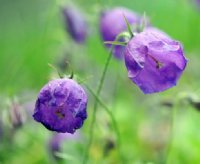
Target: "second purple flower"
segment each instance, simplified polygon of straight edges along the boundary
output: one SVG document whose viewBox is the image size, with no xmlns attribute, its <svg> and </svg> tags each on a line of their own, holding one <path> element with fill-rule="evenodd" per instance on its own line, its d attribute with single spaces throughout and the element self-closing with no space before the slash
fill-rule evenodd
<svg viewBox="0 0 200 164">
<path fill-rule="evenodd" d="M 114 41 L 116 38 L 116 36 L 127 29 L 126 24 L 124 17 L 125 16 L 129 23 L 134 26 L 139 26 L 141 22 L 141 17 L 137 14 L 125 8 L 119 7 L 118 7 L 111 10 L 105 11 L 102 14 L 100 20 L 100 31 L 103 41 Z M 113 53 L 116 58 L 121 59 L 123 58 L 124 49 L 126 49 L 122 46 L 116 45 L 118 46 L 115 46 Z M 112 46 L 110 45 L 105 45 L 109 48 Z"/>
<path fill-rule="evenodd" d="M 125 54 L 125 62 L 128 72 L 128 77 L 145 93 L 151 93 L 160 92 L 172 87 L 175 86 L 177 81 L 180 77 L 186 66 L 187 61 L 184 55 L 182 46 L 179 42 L 172 39 L 166 34 L 158 29 L 152 28 L 148 28 L 135 36 L 131 39 L 126 47 Z"/>
</svg>

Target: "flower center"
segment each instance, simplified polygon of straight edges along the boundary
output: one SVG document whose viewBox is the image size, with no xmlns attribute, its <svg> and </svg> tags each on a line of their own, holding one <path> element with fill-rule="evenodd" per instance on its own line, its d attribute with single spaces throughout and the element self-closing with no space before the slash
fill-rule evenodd
<svg viewBox="0 0 200 164">
<path fill-rule="evenodd" d="M 62 119 L 66 116 L 65 115 L 62 111 L 62 108 L 64 107 L 60 106 L 62 107 L 58 107 L 55 112 L 56 116 L 60 119 Z"/>
<path fill-rule="evenodd" d="M 149 54 L 147 54 L 156 64 L 156 69 L 159 69 L 163 67 L 163 63 L 162 63 L 156 59 L 156 58 Z"/>
</svg>

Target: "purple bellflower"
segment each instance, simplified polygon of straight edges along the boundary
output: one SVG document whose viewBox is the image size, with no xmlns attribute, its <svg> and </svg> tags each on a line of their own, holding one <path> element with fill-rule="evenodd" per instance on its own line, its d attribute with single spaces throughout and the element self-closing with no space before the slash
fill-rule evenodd
<svg viewBox="0 0 200 164">
<path fill-rule="evenodd" d="M 126 25 L 126 21 L 125 23 L 124 16 L 125 16 L 129 23 L 133 26 L 139 26 L 141 22 L 141 17 L 137 14 L 125 8 L 118 7 L 111 10 L 103 12 L 100 19 L 100 31 L 103 41 L 114 41 L 119 33 L 126 31 L 127 26 Z M 122 59 L 125 47 L 118 45 L 114 48 L 113 52 L 114 56 L 118 59 Z M 109 48 L 112 46 L 110 45 L 105 45 Z"/>
<path fill-rule="evenodd" d="M 87 108 L 87 96 L 85 92 L 81 86 L 73 80 L 71 79 L 57 79 L 51 81 L 47 84 L 41 89 L 36 102 L 35 109 L 33 116 L 35 120 L 42 123 L 47 129 L 63 133 L 67 132 L 69 133 L 73 133 L 78 129 L 82 127 L 84 121 L 87 117 L 86 106 Z"/>
<path fill-rule="evenodd" d="M 128 77 L 146 94 L 152 93 L 159 92 L 163 91 L 176 85 L 177 80 L 179 79 L 182 73 L 186 66 L 187 61 L 184 55 L 182 46 L 179 42 L 172 39 L 165 33 L 155 28 L 148 28 L 140 33 L 135 35 L 128 43 L 126 47 L 125 54 L 125 62 L 128 72 Z"/>
<path fill-rule="evenodd" d="M 63 9 L 63 11 L 64 19 L 66 27 L 66 28 L 68 32 L 74 40 L 76 42 L 82 44 L 80 43 L 84 43 L 87 35 L 87 25 L 84 17 L 82 13 L 74 7 L 70 6 L 69 6 Z"/>
</svg>

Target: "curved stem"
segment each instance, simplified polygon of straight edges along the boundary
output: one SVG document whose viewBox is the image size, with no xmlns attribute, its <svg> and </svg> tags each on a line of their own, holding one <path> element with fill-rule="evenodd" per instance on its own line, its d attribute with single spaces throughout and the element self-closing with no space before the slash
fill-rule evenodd
<svg viewBox="0 0 200 164">
<path fill-rule="evenodd" d="M 106 61 L 105 66 L 103 70 L 103 71 L 100 81 L 97 91 L 96 97 L 95 99 L 94 106 L 93 110 L 94 109 L 92 117 L 91 125 L 90 126 L 89 139 L 86 151 L 84 155 L 83 164 L 86 164 L 88 160 L 89 152 L 90 148 L 92 144 L 94 131 L 94 126 L 96 119 L 96 113 L 98 105 L 98 102 L 97 97 L 99 97 L 101 91 L 105 78 L 105 77 L 108 67 L 109 64 L 112 56 L 112 52 L 114 48 L 114 45 L 112 45 L 109 55 Z"/>
<path fill-rule="evenodd" d="M 116 136 L 117 140 L 116 138 L 117 142 L 116 140 L 117 143 L 118 153 L 122 161 L 121 152 L 121 144 L 120 133 L 118 128 L 117 123 L 112 113 L 108 108 L 103 102 L 104 101 L 101 101 L 99 97 L 97 97 L 97 96 L 91 88 L 86 84 L 85 85 L 86 87 L 89 91 L 95 98 L 96 99 L 97 99 L 98 103 L 103 107 L 111 119 L 113 126 L 115 133 L 116 131 Z"/>
</svg>

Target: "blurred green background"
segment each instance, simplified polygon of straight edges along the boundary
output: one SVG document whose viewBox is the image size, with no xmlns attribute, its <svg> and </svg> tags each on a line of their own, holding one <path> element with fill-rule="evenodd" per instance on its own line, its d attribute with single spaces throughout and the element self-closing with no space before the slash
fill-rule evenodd
<svg viewBox="0 0 200 164">
<path fill-rule="evenodd" d="M 121 152 L 124 159 L 123 163 L 142 163 L 200 163 L 200 112 L 186 100 L 191 99 L 198 102 L 200 99 L 200 90 L 199 90 L 200 78 L 199 72 L 200 66 L 200 8 L 191 0 L 94 0 L 78 0 L 72 2 L 78 7 L 85 13 L 88 22 L 90 34 L 85 45 L 77 45 L 66 32 L 61 11 L 61 7 L 73 1 L 51 0 L 0 0 L 0 104 L 0 119 L 6 122 L 4 128 L 5 137 L 0 137 L 0 164 L 13 164 L 56 163 L 48 150 L 48 141 L 52 133 L 32 120 L 31 113 L 34 108 L 34 101 L 40 88 L 52 77 L 58 77 L 53 69 L 48 66 L 48 62 L 55 65 L 65 58 L 70 62 L 76 74 L 86 79 L 88 83 L 92 88 L 96 89 L 108 52 L 105 48 L 100 37 L 98 23 L 100 10 L 107 8 L 118 6 L 123 6 L 141 14 L 145 13 L 150 19 L 152 24 L 166 32 L 175 39 L 180 41 L 184 45 L 185 55 L 189 61 L 186 69 L 177 86 L 162 93 L 150 95 L 145 95 L 133 84 L 129 80 L 123 63 L 113 58 L 109 69 L 101 96 L 104 101 L 112 111 L 117 121 L 121 136 Z M 119 157 L 116 150 L 116 141 L 115 134 L 112 128 L 110 119 L 100 106 L 97 115 L 97 123 L 95 126 L 95 137 L 90 154 L 90 163 L 120 163 Z M 90 97 L 88 109 L 88 117 L 81 131 L 81 142 L 66 142 L 63 146 L 63 152 L 66 157 L 59 163 L 81 163 L 86 144 L 88 137 L 88 130 L 91 120 L 93 97 L 88 93 Z M 13 128 L 9 121 L 7 112 L 11 109 L 13 101 L 19 103 L 26 112 L 26 118 L 23 126 L 13 132 Z M 168 149 L 170 144 L 170 138 L 172 138 L 172 143 L 170 149 Z M 108 144 L 112 144 L 111 148 L 107 148 Z M 11 138 L 5 136 L 12 136 Z"/>
</svg>

